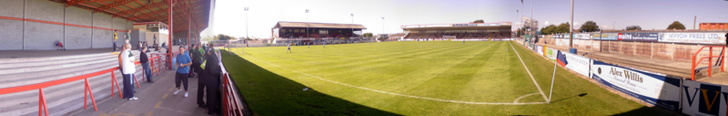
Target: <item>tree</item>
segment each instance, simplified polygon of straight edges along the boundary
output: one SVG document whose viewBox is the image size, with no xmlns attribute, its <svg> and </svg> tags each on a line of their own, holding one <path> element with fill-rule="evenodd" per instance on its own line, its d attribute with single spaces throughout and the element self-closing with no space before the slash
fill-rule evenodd
<svg viewBox="0 0 728 116">
<path fill-rule="evenodd" d="M 571 28 L 569 23 L 568 22 L 560 24 L 555 30 L 554 33 L 568 33 L 570 29 Z"/>
<path fill-rule="evenodd" d="M 364 37 L 372 37 L 374 35 L 371 33 L 365 33 L 361 35 Z"/>
<path fill-rule="evenodd" d="M 234 37 L 227 35 L 222 34 L 218 34 L 216 37 L 216 40 L 229 40 L 234 38 Z"/>
<path fill-rule="evenodd" d="M 591 21 L 588 21 L 586 22 L 582 25 L 581 26 L 579 30 L 582 32 L 593 32 L 600 31 L 599 27 L 595 22 Z"/>
<path fill-rule="evenodd" d="M 674 29 L 681 30 L 685 30 L 685 26 L 681 23 L 679 21 L 675 21 L 666 28 L 668 29 Z"/>
<path fill-rule="evenodd" d="M 476 20 L 471 23 L 484 23 L 484 20 L 480 19 Z"/>
<path fill-rule="evenodd" d="M 547 35 L 549 35 L 555 33 L 557 27 L 556 26 L 552 24 L 553 25 L 549 25 L 541 29 L 542 34 Z"/>
<path fill-rule="evenodd" d="M 641 30 L 641 27 L 637 25 L 633 25 L 626 27 L 626 30 Z"/>
</svg>

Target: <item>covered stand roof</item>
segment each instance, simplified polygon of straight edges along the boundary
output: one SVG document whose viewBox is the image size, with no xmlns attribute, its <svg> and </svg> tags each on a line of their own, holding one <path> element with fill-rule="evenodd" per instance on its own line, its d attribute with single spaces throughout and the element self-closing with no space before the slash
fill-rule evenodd
<svg viewBox="0 0 728 116">
<path fill-rule="evenodd" d="M 211 3 L 215 0 L 49 0 L 55 2 L 64 3 L 67 7 L 72 6 L 91 10 L 97 13 L 99 12 L 109 14 L 115 17 L 120 17 L 131 21 L 140 22 L 148 22 L 159 21 L 164 23 L 170 25 L 168 20 L 169 16 L 169 5 L 173 4 L 173 25 L 173 32 L 186 31 L 190 31 L 195 32 L 196 35 L 208 26 Z"/>
<path fill-rule="evenodd" d="M 345 24 L 327 23 L 323 23 L 303 22 L 287 22 L 281 21 L 277 23 L 273 28 L 307 28 L 305 27 L 312 28 L 329 28 L 348 29 L 365 29 L 367 28 L 360 24 Z"/>
</svg>

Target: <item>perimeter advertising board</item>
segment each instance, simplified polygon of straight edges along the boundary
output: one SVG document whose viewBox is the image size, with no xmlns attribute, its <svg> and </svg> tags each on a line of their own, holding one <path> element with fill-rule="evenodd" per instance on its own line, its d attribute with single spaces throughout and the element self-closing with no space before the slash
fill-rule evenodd
<svg viewBox="0 0 728 116">
<path fill-rule="evenodd" d="M 537 44 L 534 50 L 535 51 L 540 55 L 543 55 L 544 54 L 543 50 L 544 52 L 544 47 L 543 46 L 539 46 Z"/>
<path fill-rule="evenodd" d="M 725 44 L 726 39 L 724 35 L 727 33 L 675 33 L 667 32 L 665 33 L 660 33 L 660 37 L 659 42 L 665 42 L 686 43 L 692 43 L 711 44 Z"/>
<path fill-rule="evenodd" d="M 574 37 L 574 39 L 591 39 L 591 35 L 588 33 L 578 33 L 573 35 Z"/>
<path fill-rule="evenodd" d="M 552 60 L 556 60 L 556 58 L 558 50 L 556 49 L 545 47 L 545 51 L 544 55 L 548 58 Z"/>
<path fill-rule="evenodd" d="M 680 84 L 681 80 L 679 79 L 665 77 L 664 74 L 653 73 L 609 64 L 600 61 L 594 60 L 591 67 L 592 75 L 592 79 L 606 86 L 636 98 L 647 103 L 670 110 L 677 111 L 679 107 L 680 93 Z"/>
<path fill-rule="evenodd" d="M 597 34 L 593 34 L 592 37 L 593 39 L 606 40 L 618 40 L 618 34 L 620 33 L 601 33 Z"/>
<path fill-rule="evenodd" d="M 684 80 L 683 85 L 681 89 L 683 93 L 682 100 L 682 113 L 689 115 L 693 115 L 697 116 L 704 115 L 712 115 L 714 116 L 719 115 L 724 116 L 728 114 L 726 112 L 728 108 L 726 104 L 727 104 L 728 100 L 728 86 L 697 82 L 698 81 Z"/>
<path fill-rule="evenodd" d="M 576 55 L 574 54 L 564 52 L 559 50 L 558 52 L 557 50 L 557 57 L 556 59 L 558 64 L 564 67 L 565 67 L 585 76 L 589 77 L 590 61 L 592 60 L 585 57 Z"/>
<path fill-rule="evenodd" d="M 625 41 L 646 41 L 657 42 L 659 37 L 659 33 L 619 33 L 618 36 L 618 40 Z"/>
</svg>

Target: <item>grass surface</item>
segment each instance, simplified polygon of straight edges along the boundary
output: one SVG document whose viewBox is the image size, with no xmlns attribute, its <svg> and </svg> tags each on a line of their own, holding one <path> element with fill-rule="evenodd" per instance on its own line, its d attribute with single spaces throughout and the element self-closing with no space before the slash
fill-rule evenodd
<svg viewBox="0 0 728 116">
<path fill-rule="evenodd" d="M 552 103 L 543 104 L 548 96 L 553 68 L 554 64 L 513 42 L 456 42 L 393 42 L 335 45 L 319 46 L 292 46 L 292 53 L 286 53 L 286 47 L 238 48 L 232 49 L 237 55 L 223 55 L 223 62 L 238 86 L 253 112 L 258 115 L 483 115 L 487 114 L 502 115 L 675 115 L 670 113 L 646 107 L 611 93 L 586 80 L 557 67 Z M 511 46 L 515 47 L 536 81 L 545 94 L 541 94 L 514 51 Z M 310 89 L 303 92 L 304 87 Z"/>
</svg>

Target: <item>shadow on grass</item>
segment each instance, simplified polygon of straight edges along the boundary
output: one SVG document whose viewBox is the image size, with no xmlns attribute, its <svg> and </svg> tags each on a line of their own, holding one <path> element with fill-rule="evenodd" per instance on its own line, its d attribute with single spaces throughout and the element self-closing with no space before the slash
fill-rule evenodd
<svg viewBox="0 0 728 116">
<path fill-rule="evenodd" d="M 299 83 L 269 71 L 254 64 L 236 55 L 222 54 L 222 60 L 226 68 L 237 85 L 240 92 L 244 97 L 251 111 L 256 115 L 321 115 L 375 115 L 379 116 L 394 115 L 399 115 L 390 112 L 384 111 L 354 103 L 346 100 L 321 93 L 313 89 L 304 90 L 305 86 Z"/>
<path fill-rule="evenodd" d="M 577 97 L 583 97 L 589 94 L 587 93 L 583 93 L 573 96 L 571 96 L 569 97 L 556 100 L 550 102 L 553 103 L 559 102 L 565 100 L 566 100 Z"/>
<path fill-rule="evenodd" d="M 683 114 L 678 112 L 665 110 L 660 108 L 643 106 L 643 107 L 625 112 L 617 114 L 612 114 L 615 116 L 686 116 Z"/>
</svg>

